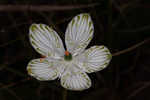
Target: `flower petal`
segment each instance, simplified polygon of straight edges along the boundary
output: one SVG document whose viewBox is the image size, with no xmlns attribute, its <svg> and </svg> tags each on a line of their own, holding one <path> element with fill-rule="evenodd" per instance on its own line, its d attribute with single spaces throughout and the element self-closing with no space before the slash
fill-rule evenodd
<svg viewBox="0 0 150 100">
<path fill-rule="evenodd" d="M 86 72 L 91 73 L 93 72 L 102 70 L 106 67 L 107 67 L 112 57 L 112 56 L 109 50 L 104 46 L 94 46 L 90 48 L 85 51 L 84 52 L 84 53 L 78 56 L 76 60 L 78 62 L 76 62 L 81 69 Z"/>
<path fill-rule="evenodd" d="M 80 14 L 74 17 L 72 20 L 68 25 L 67 30 L 66 28 L 65 40 L 66 46 L 68 51 L 74 55 L 76 55 L 83 51 L 87 46 L 91 40 L 93 36 L 94 28 L 93 23 L 89 14 L 85 13 L 81 14 Z"/>
<path fill-rule="evenodd" d="M 81 91 L 87 89 L 91 86 L 91 81 L 87 74 L 83 72 L 82 72 L 78 69 L 74 67 L 76 66 L 72 66 L 71 69 L 73 70 L 68 70 L 62 75 L 61 80 L 61 85 L 65 88 L 71 90 L 77 91 Z"/>
<path fill-rule="evenodd" d="M 42 54 L 42 55 L 47 57 L 47 56 L 51 57 L 49 56 L 54 57 L 59 57 L 64 55 L 64 49 L 62 41 L 56 32 L 51 28 L 44 24 L 32 24 L 30 27 L 29 33 L 30 41 L 32 45 L 38 53 Z"/>
<path fill-rule="evenodd" d="M 56 62 L 51 60 L 51 62 L 49 59 L 49 62 L 46 58 L 42 58 L 40 59 L 35 59 L 30 61 L 27 68 L 28 74 L 32 76 L 41 81 L 49 80 L 53 80 L 57 78 L 59 74 L 59 72 L 58 72 L 56 67 L 59 66 L 57 62 L 56 64 Z"/>
</svg>

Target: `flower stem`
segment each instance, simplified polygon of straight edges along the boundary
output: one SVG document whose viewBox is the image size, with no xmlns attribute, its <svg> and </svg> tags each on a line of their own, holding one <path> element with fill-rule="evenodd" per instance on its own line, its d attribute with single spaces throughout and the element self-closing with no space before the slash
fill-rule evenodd
<svg viewBox="0 0 150 100">
<path fill-rule="evenodd" d="M 62 97 L 63 99 L 61 100 L 67 100 L 67 90 L 65 88 L 63 91 Z"/>
</svg>

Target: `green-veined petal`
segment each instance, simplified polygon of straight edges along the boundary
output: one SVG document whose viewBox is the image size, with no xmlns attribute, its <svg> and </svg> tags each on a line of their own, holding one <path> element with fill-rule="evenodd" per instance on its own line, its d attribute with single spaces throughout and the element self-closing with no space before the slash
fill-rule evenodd
<svg viewBox="0 0 150 100">
<path fill-rule="evenodd" d="M 91 81 L 87 74 L 83 72 L 81 72 L 81 70 L 75 67 L 77 66 L 73 65 L 70 65 L 69 67 L 68 65 L 68 70 L 65 72 L 64 73 L 61 77 L 61 85 L 65 88 L 70 90 L 79 91 L 80 91 L 90 88 L 91 84 Z"/>
<path fill-rule="evenodd" d="M 89 14 L 87 13 L 84 13 L 80 14 L 74 17 L 68 25 L 68 26 L 66 30 L 65 39 L 66 46 L 68 51 L 74 55 L 78 54 L 84 50 L 91 40 L 93 36 L 94 28 L 92 20 Z"/>
<path fill-rule="evenodd" d="M 77 61 L 76 64 L 84 71 L 89 73 L 98 71 L 102 70 L 107 67 L 112 57 L 112 56 L 109 50 L 104 46 L 94 46 L 84 51 L 84 53 L 78 56 L 76 60 Z"/>
<path fill-rule="evenodd" d="M 64 55 L 64 49 L 62 41 L 56 32 L 51 28 L 44 24 L 32 24 L 30 27 L 29 33 L 30 41 L 32 45 L 35 49 L 36 51 L 44 56 L 55 57 L 59 57 Z"/>
<path fill-rule="evenodd" d="M 56 67 L 59 66 L 57 62 L 53 60 L 50 60 L 52 61 L 45 59 L 47 58 L 41 58 L 39 59 L 35 59 L 30 61 L 27 67 L 28 74 L 32 76 L 41 81 L 52 80 L 56 79 L 59 75 L 59 73 Z"/>
</svg>

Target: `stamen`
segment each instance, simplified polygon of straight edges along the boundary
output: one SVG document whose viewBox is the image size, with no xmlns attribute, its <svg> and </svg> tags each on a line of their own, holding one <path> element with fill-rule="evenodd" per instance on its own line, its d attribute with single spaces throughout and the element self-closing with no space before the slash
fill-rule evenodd
<svg viewBox="0 0 150 100">
<path fill-rule="evenodd" d="M 45 60 L 43 59 L 47 57 L 43 55 L 42 56 L 41 54 L 40 62 L 43 62 Z"/>
<path fill-rule="evenodd" d="M 40 62 L 43 62 L 45 60 L 42 58 L 40 58 Z"/>
</svg>

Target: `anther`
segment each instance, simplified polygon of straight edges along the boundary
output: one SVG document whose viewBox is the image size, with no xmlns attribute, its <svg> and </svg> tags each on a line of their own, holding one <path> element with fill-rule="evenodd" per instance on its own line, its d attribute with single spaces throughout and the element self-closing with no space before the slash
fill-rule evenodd
<svg viewBox="0 0 150 100">
<path fill-rule="evenodd" d="M 40 62 L 43 62 L 44 58 L 46 58 L 46 56 L 41 55 Z"/>
<path fill-rule="evenodd" d="M 65 51 L 65 56 L 69 56 L 70 53 L 67 51 Z"/>
</svg>

